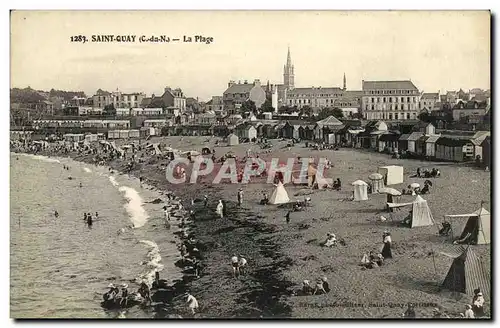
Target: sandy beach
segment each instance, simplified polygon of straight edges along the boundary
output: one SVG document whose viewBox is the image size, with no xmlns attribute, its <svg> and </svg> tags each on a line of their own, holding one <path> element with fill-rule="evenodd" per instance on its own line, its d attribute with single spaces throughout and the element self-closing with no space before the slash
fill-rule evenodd
<svg viewBox="0 0 500 328">
<path fill-rule="evenodd" d="M 310 190 L 311 206 L 304 211 L 291 213 L 291 221 L 288 225 L 285 220 L 286 210 L 273 205 L 259 205 L 263 190 L 272 193 L 274 186 L 256 179 L 245 185 L 225 183 L 212 185 L 213 176 L 203 176 L 197 184 L 172 185 L 165 180 L 163 161 L 152 157 L 137 165 L 131 173 L 159 189 L 173 191 L 190 208 L 190 200 L 209 195 L 209 210 L 195 205 L 196 218 L 192 232 L 203 246 L 202 255 L 203 270 L 200 278 L 188 282 L 188 287 L 201 304 L 196 318 L 223 317 L 364 318 L 400 318 L 408 302 L 417 303 L 416 317 L 431 317 L 434 307 L 454 318 L 470 303 L 469 297 L 457 298 L 446 292 L 439 292 L 439 288 L 453 260 L 438 253 L 453 248 L 450 240 L 438 235 L 439 224 L 446 214 L 470 213 L 479 209 L 481 201 L 485 201 L 484 207 L 490 211 L 491 173 L 460 164 L 391 159 L 388 155 L 352 149 L 314 151 L 301 144 L 288 148 L 284 141 L 272 140 L 273 147 L 270 151 L 259 150 L 259 145 L 215 146 L 215 139 L 204 137 L 154 137 L 148 143 L 163 143 L 177 149 L 201 151 L 203 147 L 215 148 L 217 158 L 230 150 L 239 158 L 245 157 L 248 147 L 258 152 L 261 159 L 300 157 L 328 158 L 334 166 L 326 171 L 326 177 L 341 178 L 343 185 L 342 191 L 324 190 Z M 378 171 L 378 166 L 399 165 L 404 167 L 404 184 L 392 186 L 400 191 L 412 182 L 423 184 L 425 179 L 410 178 L 418 168 L 439 168 L 442 176 L 432 180 L 431 193 L 423 196 L 429 203 L 436 225 L 411 229 L 396 226 L 396 222 L 408 214 L 408 208 L 390 214 L 384 211 L 386 196 L 379 194 L 369 194 L 369 200 L 358 202 L 345 200 L 352 194 L 351 182 L 359 179 L 369 182 L 368 175 Z M 364 271 L 358 265 L 364 252 L 379 251 L 382 247 L 382 233 L 388 229 L 392 235 L 394 257 L 379 268 Z M 326 295 L 306 296 L 294 296 L 304 279 L 312 281 L 327 276 L 332 291 Z M 249 273 L 237 280 L 231 277 L 230 257 L 234 254 L 243 255 L 249 262 Z M 347 245 L 328 248 L 318 246 L 330 231 L 345 239 Z M 490 268 L 490 245 L 471 246 Z M 215 207 L 219 198 L 227 202 L 227 218 L 215 218 Z M 286 184 L 286 188 L 291 200 L 303 200 L 305 196 L 295 196 L 303 187 Z M 466 219 L 453 219 L 452 224 L 454 236 L 460 234 Z M 106 164 L 123 172 L 126 164 L 122 159 Z M 237 189 L 242 187 L 244 195 L 243 208 L 237 208 Z M 91 155 L 68 154 L 76 160 L 90 161 Z M 411 202 L 414 196 L 402 196 L 399 202 Z M 180 307 L 183 300 L 173 299 Z M 382 215 L 389 219 L 383 223 L 380 219 Z M 486 310 L 490 312 L 488 296 Z"/>
</svg>

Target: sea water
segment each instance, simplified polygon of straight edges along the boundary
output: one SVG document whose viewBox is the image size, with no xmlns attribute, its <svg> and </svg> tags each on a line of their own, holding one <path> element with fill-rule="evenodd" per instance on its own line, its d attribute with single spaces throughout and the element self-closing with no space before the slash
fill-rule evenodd
<svg viewBox="0 0 500 328">
<path fill-rule="evenodd" d="M 77 162 L 68 159 L 16 154 L 11 154 L 10 183 L 10 261 L 11 318 L 98 318 L 115 317 L 116 313 L 103 310 L 100 303 L 109 283 L 128 283 L 130 292 L 135 292 L 139 286 L 140 281 L 145 280 L 150 284 L 154 278 L 155 271 L 159 271 L 162 279 L 172 280 L 180 278 L 181 272 L 173 265 L 179 256 L 172 231 L 165 229 L 163 222 L 163 204 L 147 203 L 161 197 L 157 192 L 141 187 L 138 180 L 129 176 L 112 173 L 106 168 Z M 141 318 L 151 317 L 154 315 L 135 306 L 127 312 L 126 317 Z M 82 214 L 89 211 L 95 217 L 96 210 L 100 215 L 89 229 Z M 54 211 L 59 212 L 59 217 L 54 217 Z M 63 168 L 69 165 L 69 171 Z"/>
</svg>

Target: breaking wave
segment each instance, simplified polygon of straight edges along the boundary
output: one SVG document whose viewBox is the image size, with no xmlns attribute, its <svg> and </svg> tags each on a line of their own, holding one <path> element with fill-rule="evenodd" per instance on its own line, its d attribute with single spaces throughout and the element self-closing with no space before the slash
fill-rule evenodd
<svg viewBox="0 0 500 328">
<path fill-rule="evenodd" d="M 119 191 L 124 192 L 124 197 L 129 201 L 124 206 L 135 228 L 142 227 L 147 221 L 149 217 L 147 212 L 143 207 L 143 201 L 138 192 L 134 189 L 126 186 L 119 187 Z"/>
<path fill-rule="evenodd" d="M 153 282 L 155 278 L 155 272 L 163 270 L 164 266 L 160 263 L 162 259 L 160 253 L 159 247 L 155 242 L 147 240 L 140 240 L 139 242 L 144 244 L 149 247 L 149 251 L 147 255 L 148 261 L 143 263 L 145 266 L 144 272 L 138 278 L 140 281 L 145 280 L 147 284 L 151 287 Z"/>
<path fill-rule="evenodd" d="M 120 184 L 116 181 L 115 177 L 111 176 L 109 176 L 109 181 L 110 179 L 111 184 L 113 184 L 113 186 L 117 186 Z"/>
</svg>

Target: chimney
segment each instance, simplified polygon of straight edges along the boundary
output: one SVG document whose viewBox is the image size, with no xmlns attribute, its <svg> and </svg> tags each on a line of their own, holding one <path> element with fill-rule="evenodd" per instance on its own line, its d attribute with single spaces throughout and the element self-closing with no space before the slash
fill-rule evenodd
<svg viewBox="0 0 500 328">
<path fill-rule="evenodd" d="M 165 90 L 166 91 L 164 92 L 171 91 L 171 88 L 169 87 L 165 87 L 164 91 Z"/>
<path fill-rule="evenodd" d="M 235 84 L 235 81 L 234 80 L 230 80 L 228 84 L 228 88 L 229 88 Z"/>
<path fill-rule="evenodd" d="M 244 84 L 248 84 L 248 81 L 246 80 L 244 80 Z"/>
</svg>

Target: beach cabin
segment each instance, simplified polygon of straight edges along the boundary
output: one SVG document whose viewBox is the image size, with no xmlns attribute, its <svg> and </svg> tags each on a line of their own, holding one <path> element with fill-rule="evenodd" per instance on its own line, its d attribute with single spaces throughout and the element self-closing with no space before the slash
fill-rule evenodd
<svg viewBox="0 0 500 328">
<path fill-rule="evenodd" d="M 96 134 L 89 134 L 85 135 L 85 141 L 90 142 L 97 142 L 98 140 L 98 135 Z"/>
<path fill-rule="evenodd" d="M 474 152 L 474 144 L 469 140 L 462 138 L 445 137 L 441 137 L 436 141 L 435 158 L 439 160 L 444 160 L 448 161 L 461 162 L 467 159 L 472 159 Z M 471 154 L 471 149 L 472 151 L 472 157 Z"/>
<path fill-rule="evenodd" d="M 433 158 L 435 157 L 436 147 L 436 142 L 439 138 L 441 136 L 437 135 L 431 135 L 433 136 L 429 136 L 425 141 L 425 156 L 430 157 L 428 158 Z"/>
<path fill-rule="evenodd" d="M 326 131 L 329 131 L 333 133 L 339 130 L 343 127 L 343 123 L 333 116 L 330 116 L 326 118 L 317 122 L 316 123 L 314 127 L 314 139 L 319 141 L 323 141 L 324 139 L 324 128 L 330 128 L 330 129 Z"/>
<path fill-rule="evenodd" d="M 107 138 L 110 139 L 118 139 L 119 137 L 119 130 L 112 130 L 108 131 L 108 133 Z"/>
<path fill-rule="evenodd" d="M 64 137 L 64 141 L 73 142 L 83 142 L 85 139 L 85 135 L 83 134 L 65 134 Z"/>
<path fill-rule="evenodd" d="M 129 130 L 129 134 L 128 137 L 131 138 L 139 138 L 140 136 L 140 131 L 138 130 Z"/>
<path fill-rule="evenodd" d="M 483 166 L 486 166 L 491 167 L 491 137 L 489 136 L 487 136 L 483 141 L 481 144 L 482 150 L 482 160 Z"/>
<path fill-rule="evenodd" d="M 387 151 L 388 153 L 397 152 L 398 148 L 398 144 L 399 134 L 391 132 L 387 132 L 387 133 L 381 135 L 379 139 L 378 140 L 378 151 L 381 152 Z"/>
<path fill-rule="evenodd" d="M 408 145 L 407 151 L 412 153 L 416 153 L 416 142 L 425 134 L 422 132 L 412 132 L 408 137 L 407 139 Z"/>
<path fill-rule="evenodd" d="M 353 196 L 353 200 L 355 201 L 359 201 L 368 200 L 368 184 L 365 182 L 361 180 L 357 180 L 352 183 L 354 187 Z"/>
<path fill-rule="evenodd" d="M 387 166 L 379 167 L 378 173 L 380 173 L 384 178 L 384 182 L 386 186 L 391 185 L 400 184 L 404 182 L 404 168 L 401 166 L 390 165 L 392 166 Z"/>
<path fill-rule="evenodd" d="M 235 134 L 238 136 L 239 140 L 246 139 L 250 141 L 255 138 L 256 140 L 257 136 L 257 131 L 254 126 L 251 125 L 247 123 L 246 123 L 238 125 L 235 129 Z"/>
<path fill-rule="evenodd" d="M 228 145 L 230 146 L 237 145 L 239 144 L 239 140 L 238 136 L 234 134 L 230 134 L 227 138 Z"/>
<path fill-rule="evenodd" d="M 281 129 L 280 134 L 282 138 L 288 139 L 292 139 L 294 134 L 294 126 L 287 121 Z"/>
</svg>

